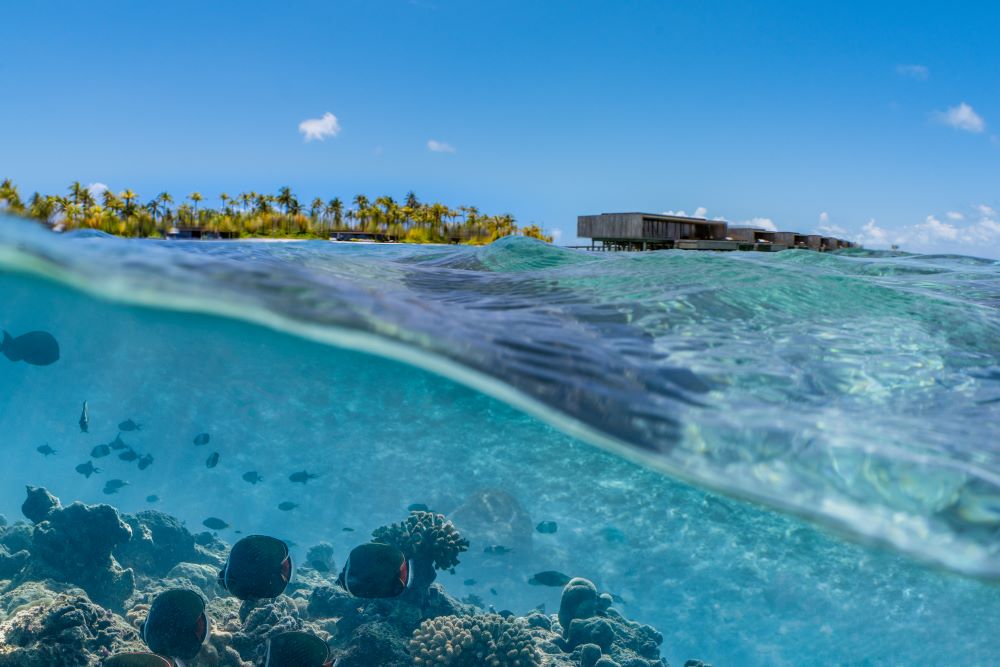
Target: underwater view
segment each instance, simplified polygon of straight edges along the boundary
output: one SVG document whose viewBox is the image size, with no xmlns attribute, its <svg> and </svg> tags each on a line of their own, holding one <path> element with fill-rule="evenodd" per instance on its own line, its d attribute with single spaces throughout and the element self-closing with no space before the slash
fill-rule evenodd
<svg viewBox="0 0 1000 667">
<path fill-rule="evenodd" d="M 27 221 L 0 218 L 1 395 L 0 540 L 0 665 L 157 665 L 148 650 L 184 665 L 575 665 L 590 666 L 1000 665 L 992 623 L 1000 610 L 1000 262 L 959 256 L 867 251 L 585 253 L 514 236 L 483 247 L 344 243 L 172 242 L 122 239 L 86 230 L 57 235 Z"/>
</svg>

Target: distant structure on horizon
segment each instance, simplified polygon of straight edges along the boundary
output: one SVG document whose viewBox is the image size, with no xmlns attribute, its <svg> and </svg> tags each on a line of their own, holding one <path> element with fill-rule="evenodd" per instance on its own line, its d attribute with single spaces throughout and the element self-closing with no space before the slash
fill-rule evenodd
<svg viewBox="0 0 1000 667">
<path fill-rule="evenodd" d="M 675 215 L 630 212 L 626 213 L 605 213 L 597 215 L 583 215 L 578 217 L 577 236 L 591 239 L 591 246 L 577 246 L 593 250 L 648 250 L 677 249 L 731 251 L 743 250 L 778 251 L 797 248 L 824 251 L 858 247 L 855 243 L 834 237 L 738 226 L 731 227 L 727 222 Z"/>
</svg>

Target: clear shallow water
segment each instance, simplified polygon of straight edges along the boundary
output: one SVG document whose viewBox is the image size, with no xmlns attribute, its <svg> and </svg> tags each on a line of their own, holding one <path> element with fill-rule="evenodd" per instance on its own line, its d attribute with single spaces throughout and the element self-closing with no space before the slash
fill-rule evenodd
<svg viewBox="0 0 1000 667">
<path fill-rule="evenodd" d="M 14 519 L 26 484 L 46 485 L 65 500 L 109 501 L 128 512 L 143 508 L 147 494 L 195 528 L 208 516 L 222 517 L 239 530 L 274 533 L 306 547 L 325 538 L 336 546 L 338 562 L 374 527 L 399 519 L 412 501 L 452 514 L 474 542 L 455 576 L 442 576 L 447 589 L 521 612 L 543 602 L 554 610 L 559 590 L 527 586 L 528 575 L 549 568 L 587 577 L 626 600 L 623 612 L 664 632 L 664 654 L 675 664 L 694 654 L 723 665 L 998 663 L 987 620 L 1000 613 L 997 576 L 997 431 L 1000 390 L 1000 266 L 964 258 L 798 253 L 722 255 L 678 252 L 594 257 L 514 239 L 485 249 L 294 244 L 165 244 L 83 236 L 61 237 L 5 220 L 0 228 L 2 325 L 14 333 L 43 328 L 60 338 L 63 360 L 49 368 L 2 362 L 0 427 L 9 465 L 0 470 L 0 512 Z M 556 535 L 490 533 L 476 522 L 468 498 L 500 488 L 521 503 L 532 521 L 556 520 Z M 129 416 L 144 426 L 125 441 L 157 459 L 145 472 L 109 457 L 96 462 L 105 471 L 87 480 L 73 470 Z M 506 557 L 487 556 L 481 546 L 501 540 L 517 543 Z M 91 434 L 81 435 L 76 422 L 82 400 L 90 401 Z M 322 475 L 305 487 L 288 482 L 288 474 L 305 469 Z M 982 577 L 978 580 L 915 564 L 913 557 Z M 791 514 L 834 526 L 851 540 L 838 539 Z M 114 476 L 131 485 L 110 498 L 100 490 Z M 709 488 L 767 503 L 781 512 L 713 494 Z M 46 441 L 59 452 L 46 460 L 34 450 Z M 240 479 L 250 469 L 265 477 L 256 487 Z M 207 448 L 190 442 L 202 430 L 213 434 Z M 211 450 L 223 455 L 215 470 L 203 464 Z M 285 499 L 301 505 L 289 514 L 275 509 Z M 872 539 L 893 549 L 857 546 Z"/>
</svg>

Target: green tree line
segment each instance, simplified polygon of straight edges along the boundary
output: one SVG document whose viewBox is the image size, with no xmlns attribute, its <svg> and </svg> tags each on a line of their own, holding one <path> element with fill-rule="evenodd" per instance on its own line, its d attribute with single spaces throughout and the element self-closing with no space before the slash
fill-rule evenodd
<svg viewBox="0 0 1000 667">
<path fill-rule="evenodd" d="M 95 192 L 78 182 L 71 183 L 65 194 L 48 195 L 35 192 L 24 201 L 10 178 L 0 183 L 0 206 L 11 212 L 38 220 L 59 230 L 93 229 L 125 237 L 166 237 L 174 231 L 196 229 L 235 238 L 267 237 L 276 238 L 325 239 L 334 231 L 365 232 L 390 240 L 414 243 L 456 243 L 485 244 L 502 237 L 518 234 L 552 242 L 538 225 L 519 227 L 511 214 L 491 215 L 482 213 L 475 206 L 460 206 L 455 209 L 438 202 L 422 202 L 412 191 L 400 202 L 387 195 L 372 200 L 359 194 L 347 203 L 337 197 L 327 200 L 317 197 L 308 202 L 301 202 L 288 186 L 281 187 L 275 194 L 248 192 L 219 194 L 220 208 L 202 207 L 203 197 L 198 191 L 176 199 L 166 190 L 145 201 L 133 190 Z"/>
</svg>

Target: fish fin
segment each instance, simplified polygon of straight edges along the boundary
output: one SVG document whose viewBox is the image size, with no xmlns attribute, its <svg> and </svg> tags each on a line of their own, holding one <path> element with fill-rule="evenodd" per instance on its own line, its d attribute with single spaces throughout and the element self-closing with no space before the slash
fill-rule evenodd
<svg viewBox="0 0 1000 667">
<path fill-rule="evenodd" d="M 0 352 L 6 352 L 6 350 L 11 341 L 13 340 L 11 335 L 5 330 L 2 331 L 3 335 L 2 342 L 0 342 Z"/>
</svg>

